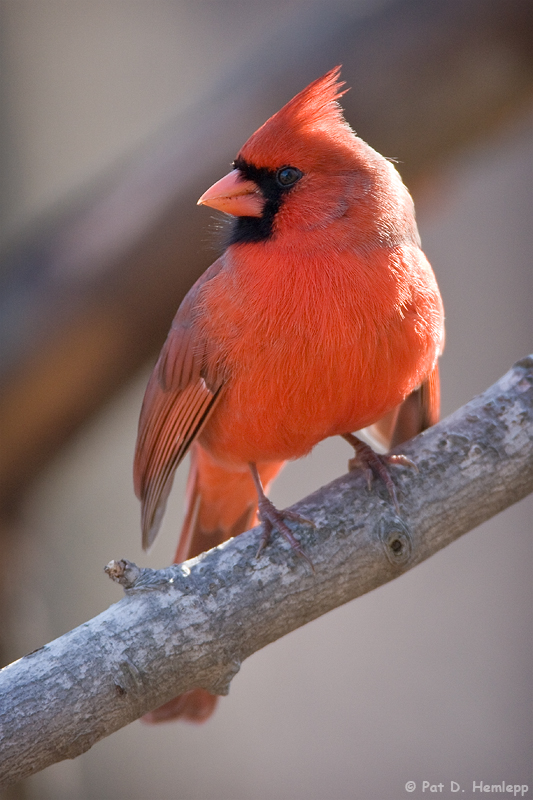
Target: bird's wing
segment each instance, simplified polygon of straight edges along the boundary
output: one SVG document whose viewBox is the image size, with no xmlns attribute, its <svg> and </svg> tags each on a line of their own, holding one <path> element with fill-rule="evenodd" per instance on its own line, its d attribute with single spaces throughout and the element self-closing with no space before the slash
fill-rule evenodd
<svg viewBox="0 0 533 800">
<path fill-rule="evenodd" d="M 225 380 L 222 359 L 210 351 L 209 343 L 204 340 L 197 318 L 198 296 L 205 284 L 216 276 L 223 267 L 223 259 L 218 259 L 199 279 L 187 294 L 179 308 L 147 387 L 140 416 L 134 466 L 134 479 L 135 491 L 142 504 L 143 548 L 148 548 L 154 541 L 159 529 L 172 483 L 175 470 L 212 413 L 220 396 Z"/>
</svg>

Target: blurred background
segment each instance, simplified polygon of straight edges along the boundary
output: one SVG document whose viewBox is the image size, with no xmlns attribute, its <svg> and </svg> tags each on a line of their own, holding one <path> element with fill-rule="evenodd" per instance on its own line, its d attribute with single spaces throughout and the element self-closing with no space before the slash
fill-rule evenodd
<svg viewBox="0 0 533 800">
<path fill-rule="evenodd" d="M 349 122 L 376 149 L 394 159 L 415 198 L 423 244 L 441 285 L 447 316 L 447 346 L 442 362 L 443 416 L 486 388 L 532 348 L 531 203 L 533 198 L 532 7 L 529 0 L 223 0 L 0 0 L 1 284 L 0 653 L 5 664 L 88 619 L 122 597 L 102 569 L 111 558 L 126 557 L 143 566 L 165 566 L 171 561 L 182 514 L 186 466 L 180 468 L 163 532 L 149 558 L 140 550 L 139 511 L 130 480 L 137 419 L 148 374 L 184 292 L 217 255 L 217 238 L 209 211 L 195 207 L 197 197 L 223 173 L 246 138 L 298 90 L 339 62 L 351 91 L 342 99 Z M 469 798 L 473 781 L 532 784 L 531 643 L 531 498 L 527 498 L 397 580 L 274 643 L 245 662 L 214 718 L 201 728 L 183 724 L 149 727 L 137 722 L 101 742 L 78 759 L 53 766 L 1 795 L 2 800 L 324 800 L 397 800 L 408 780 L 437 782 L 459 781 Z M 271 495 L 278 506 L 288 505 L 345 471 L 350 449 L 332 439 L 283 472 Z"/>
</svg>

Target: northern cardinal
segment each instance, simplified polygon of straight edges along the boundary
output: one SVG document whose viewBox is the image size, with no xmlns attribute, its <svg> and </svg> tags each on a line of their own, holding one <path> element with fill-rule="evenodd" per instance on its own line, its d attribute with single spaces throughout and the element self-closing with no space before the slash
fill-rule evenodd
<svg viewBox="0 0 533 800">
<path fill-rule="evenodd" d="M 180 306 L 146 390 L 140 419 L 135 464 L 135 490 L 142 503 L 143 547 L 149 547 L 157 535 L 176 468 L 189 449 L 191 456 L 186 515 L 175 557 L 176 564 L 250 528 L 258 512 L 267 539 L 273 527 L 287 537 L 300 555 L 306 555 L 286 525 L 292 514 L 276 510 L 264 493 L 286 460 L 302 457 L 327 436 L 344 435 L 356 448 L 356 463 L 382 476 L 397 503 L 386 465 L 398 456 L 378 456 L 351 433 L 373 424 L 389 445 L 404 441 L 437 421 L 439 413 L 438 359 L 444 340 L 443 307 L 433 272 L 421 249 L 412 200 L 393 165 L 356 136 L 343 117 L 337 98 L 344 94 L 337 67 L 299 93 L 250 137 L 236 156 L 232 171 L 212 186 L 197 202 L 234 216 L 225 251 L 192 287 Z M 151 722 L 180 717 L 201 722 L 213 712 L 217 697 L 197 688 L 145 716 Z"/>
</svg>

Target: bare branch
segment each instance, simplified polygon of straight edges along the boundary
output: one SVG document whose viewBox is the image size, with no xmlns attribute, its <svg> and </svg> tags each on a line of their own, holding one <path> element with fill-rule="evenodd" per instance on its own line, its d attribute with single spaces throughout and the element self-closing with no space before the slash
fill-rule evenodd
<svg viewBox="0 0 533 800">
<path fill-rule="evenodd" d="M 6 785 L 62 759 L 76 757 L 98 741 L 181 692 L 198 685 L 224 695 L 243 660 L 258 649 L 324 613 L 402 574 L 485 520 L 533 491 L 533 359 L 532 355 L 519 362 L 491 388 L 438 425 L 403 446 L 401 450 L 418 464 L 419 472 L 400 468 L 394 473 L 403 516 L 397 517 L 384 488 L 376 484 L 370 494 L 361 475 L 353 473 L 336 480 L 293 507 L 316 523 L 316 530 L 303 525 L 298 531 L 307 554 L 312 558 L 317 574 L 280 539 L 275 539 L 257 561 L 255 557 L 261 532 L 256 528 L 197 558 L 164 570 L 143 569 L 126 561 L 111 562 L 106 571 L 125 587 L 126 597 L 95 618 L 0 671 L 1 729 L 0 775 Z"/>
</svg>

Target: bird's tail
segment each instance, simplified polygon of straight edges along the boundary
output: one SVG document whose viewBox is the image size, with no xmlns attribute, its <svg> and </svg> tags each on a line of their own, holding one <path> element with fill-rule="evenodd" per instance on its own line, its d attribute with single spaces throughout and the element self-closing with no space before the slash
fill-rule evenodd
<svg viewBox="0 0 533 800">
<path fill-rule="evenodd" d="M 367 430 L 373 443 L 377 444 L 383 451 L 392 448 L 414 437 L 427 428 L 437 424 L 440 414 L 440 385 L 438 364 L 436 364 L 432 371 L 420 386 L 405 398 L 403 402 Z"/>
<path fill-rule="evenodd" d="M 191 448 L 191 464 L 187 487 L 186 514 L 173 563 L 180 563 L 218 545 L 224 541 L 245 531 L 256 523 L 257 507 L 257 493 L 249 470 L 235 471 L 217 464 L 199 443 L 195 442 Z M 218 698 L 200 687 L 177 697 L 143 717 L 143 721 L 153 723 L 181 719 L 199 723 L 208 719 L 214 711 Z M 284 462 L 257 464 L 263 486 L 266 491 L 269 484 L 282 468 Z"/>
<path fill-rule="evenodd" d="M 186 514 L 173 563 L 179 563 L 211 548 L 245 531 L 256 524 L 257 504 L 257 494 L 250 470 L 231 470 L 217 463 L 199 443 L 195 442 L 191 448 L 191 463 L 187 487 Z M 265 490 L 280 470 L 284 462 L 258 464 L 259 473 Z"/>
</svg>

